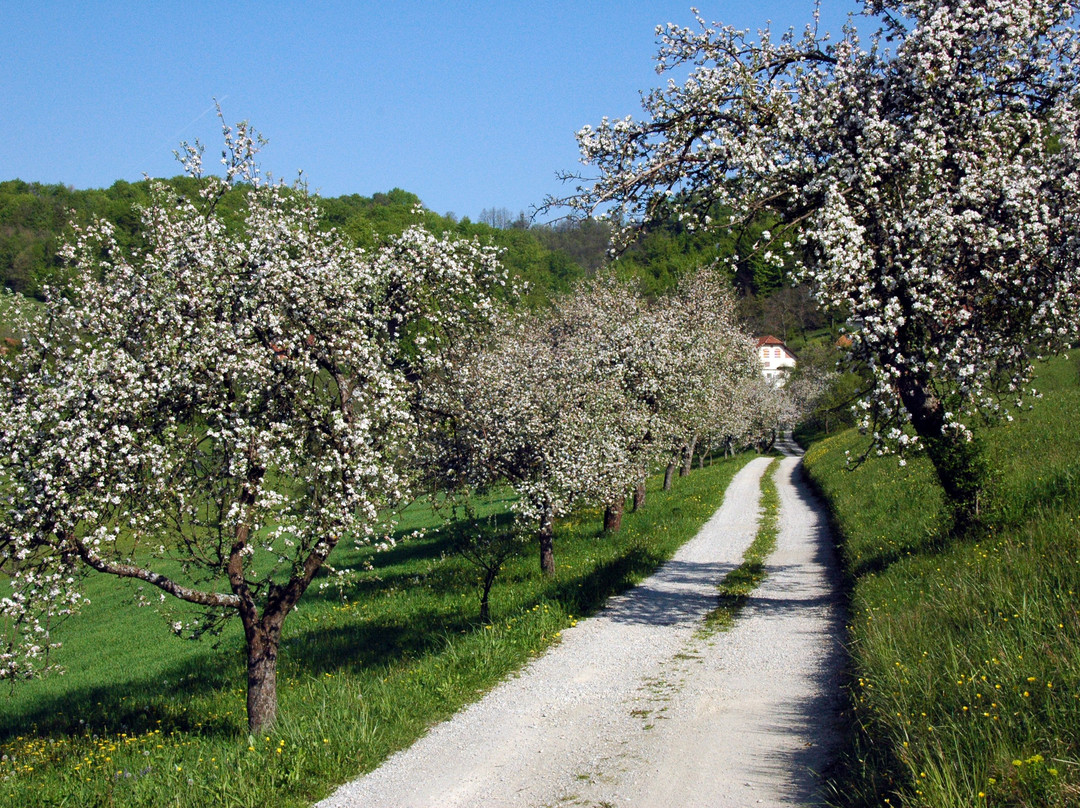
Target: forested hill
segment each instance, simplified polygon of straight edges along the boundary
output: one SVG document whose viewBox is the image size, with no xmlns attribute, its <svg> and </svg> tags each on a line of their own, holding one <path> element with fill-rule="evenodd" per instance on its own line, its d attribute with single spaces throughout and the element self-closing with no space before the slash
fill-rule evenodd
<svg viewBox="0 0 1080 808">
<path fill-rule="evenodd" d="M 63 285 L 63 262 L 56 256 L 72 218 L 81 223 L 98 216 L 115 224 L 118 244 L 129 249 L 140 245 L 139 205 L 149 201 L 148 182 L 118 181 L 106 189 L 79 190 L 62 185 L 11 180 L 0 182 L 0 283 L 14 291 L 39 298 L 46 283 Z M 451 232 L 492 242 L 503 249 L 503 261 L 519 279 L 529 282 L 529 304 L 536 304 L 570 287 L 576 279 L 591 274 L 604 262 L 610 234 L 608 224 L 593 220 L 546 225 L 532 224 L 523 213 L 515 216 L 505 209 L 484 210 L 478 222 L 424 210 L 423 223 L 435 233 Z M 781 289 L 785 279 L 753 258 L 750 247 L 756 235 L 751 231 L 725 238 L 705 237 L 685 230 L 674 220 L 649 227 L 642 238 L 617 260 L 618 274 L 638 280 L 645 295 L 668 290 L 686 272 L 725 256 L 741 254 L 732 281 L 742 296 L 756 299 Z M 422 200 L 401 188 L 368 196 L 354 194 L 320 199 L 326 225 L 347 234 L 358 246 L 371 247 L 417 220 L 414 211 Z M 220 203 L 239 227 L 243 213 L 243 195 L 238 190 Z M 181 192 L 191 193 L 197 180 L 181 176 L 165 181 Z"/>
</svg>

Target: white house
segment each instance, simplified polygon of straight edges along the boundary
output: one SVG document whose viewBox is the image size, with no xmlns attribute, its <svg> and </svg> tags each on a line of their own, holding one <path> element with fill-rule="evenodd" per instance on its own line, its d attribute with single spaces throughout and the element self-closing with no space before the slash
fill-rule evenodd
<svg viewBox="0 0 1080 808">
<path fill-rule="evenodd" d="M 785 379 L 785 374 L 796 367 L 797 361 L 795 356 L 787 347 L 783 341 L 770 334 L 759 339 L 757 343 L 757 353 L 762 365 L 762 373 L 767 380 L 774 381 L 782 385 Z"/>
</svg>

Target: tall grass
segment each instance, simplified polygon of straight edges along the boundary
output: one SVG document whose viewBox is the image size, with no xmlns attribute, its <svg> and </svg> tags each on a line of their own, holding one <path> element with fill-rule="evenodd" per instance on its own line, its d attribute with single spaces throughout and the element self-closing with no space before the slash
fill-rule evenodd
<svg viewBox="0 0 1080 808">
<path fill-rule="evenodd" d="M 1077 360 L 1061 358 L 1042 366 L 1037 384 L 1045 396 L 1013 422 L 984 431 L 992 477 L 982 509 L 986 527 L 963 542 L 948 538 L 940 517 L 941 495 L 928 463 L 920 457 L 901 469 L 894 458 L 875 458 L 853 471 L 845 470 L 845 450 L 855 455 L 865 440 L 852 431 L 815 444 L 806 455 L 807 469 L 830 503 L 841 537 L 841 552 L 851 586 L 852 710 L 856 728 L 845 770 L 834 783 L 838 805 L 972 806 L 1060 806 L 1080 804 L 1080 392 Z"/>
<path fill-rule="evenodd" d="M 508 561 L 491 594 L 492 625 L 479 622 L 478 571 L 453 551 L 453 526 L 443 526 L 427 507 L 416 506 L 405 513 L 399 531 L 403 536 L 426 527 L 427 536 L 404 540 L 391 550 L 340 548 L 330 560 L 335 566 L 372 567 L 347 591 L 312 589 L 286 623 L 279 665 L 279 723 L 272 733 L 250 737 L 246 730 L 243 650 L 238 626 L 230 627 L 215 646 L 173 638 L 155 609 L 132 606 L 134 587 L 102 576 L 90 581 L 91 606 L 59 629 L 66 675 L 18 685 L 0 704 L 0 806 L 292 806 L 308 804 L 404 747 L 559 639 L 561 630 L 597 608 L 611 594 L 641 579 L 696 533 L 721 502 L 728 482 L 749 458 L 740 456 L 679 478 L 672 492 L 651 491 L 644 509 L 626 515 L 622 532 L 609 536 L 600 534 L 601 512 L 581 512 L 557 525 L 555 540 L 557 574 L 550 580 L 540 575 L 534 547 Z M 478 505 L 479 516 L 506 510 L 509 498 L 495 496 Z"/>
</svg>

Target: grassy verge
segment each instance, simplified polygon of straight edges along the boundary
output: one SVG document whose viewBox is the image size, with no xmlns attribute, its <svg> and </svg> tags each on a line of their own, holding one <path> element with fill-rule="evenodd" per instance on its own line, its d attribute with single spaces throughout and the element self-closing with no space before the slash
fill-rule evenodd
<svg viewBox="0 0 1080 808">
<path fill-rule="evenodd" d="M 837 805 L 969 806 L 1063 806 L 1080 804 L 1080 432 L 1079 363 L 1062 358 L 1042 366 L 1038 385 L 1045 397 L 1011 423 L 984 431 L 993 478 L 984 507 L 986 525 L 983 534 L 961 542 L 946 538 L 938 517 L 941 495 L 925 457 L 900 468 L 894 458 L 873 459 L 854 471 L 844 470 L 844 450 L 855 454 L 865 440 L 852 431 L 815 444 L 806 455 L 805 466 L 830 503 L 841 537 L 841 552 L 851 591 L 852 707 L 855 729 L 845 771 L 834 784 Z"/>
<path fill-rule="evenodd" d="M 728 630 L 752 593 L 766 578 L 765 562 L 776 546 L 778 531 L 779 501 L 774 475 L 780 461 L 777 457 L 771 462 L 761 478 L 758 531 L 753 541 L 745 552 L 740 566 L 728 573 L 719 585 L 719 605 L 705 618 L 706 630 Z"/>
<path fill-rule="evenodd" d="M 0 704 L 0 805 L 78 806 L 292 806 L 308 804 L 405 746 L 559 639 L 561 630 L 597 608 L 611 594 L 642 579 L 695 533 L 720 504 L 728 482 L 749 458 L 725 460 L 677 480 L 673 492 L 651 490 L 645 508 L 626 515 L 622 532 L 600 536 L 600 512 L 583 512 L 558 524 L 555 539 L 556 577 L 541 577 L 534 547 L 507 562 L 492 591 L 492 625 L 478 621 L 478 571 L 452 550 L 453 526 L 442 526 L 427 508 L 415 507 L 404 514 L 400 534 L 428 528 L 426 537 L 408 539 L 387 552 L 340 547 L 331 560 L 335 566 L 372 567 L 346 592 L 314 587 L 286 623 L 278 672 L 280 719 L 274 733 L 251 738 L 246 731 L 243 657 L 238 626 L 232 626 L 214 647 L 173 638 L 155 610 L 132 606 L 134 587 L 103 577 L 90 581 L 91 606 L 59 629 L 66 675 L 18 685 Z M 480 504 L 479 516 L 506 510 L 509 500 L 497 497 Z"/>
</svg>

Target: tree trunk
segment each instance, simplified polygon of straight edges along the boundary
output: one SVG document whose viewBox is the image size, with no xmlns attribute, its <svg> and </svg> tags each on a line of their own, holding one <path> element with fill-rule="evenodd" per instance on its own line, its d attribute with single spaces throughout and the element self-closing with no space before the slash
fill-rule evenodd
<svg viewBox="0 0 1080 808">
<path fill-rule="evenodd" d="M 481 622 L 487 625 L 491 624 L 490 616 L 489 597 L 492 586 L 499 570 L 497 566 L 493 565 L 485 569 L 485 574 L 480 606 L 480 618 Z"/>
<path fill-rule="evenodd" d="M 256 734 L 272 727 L 276 721 L 277 706 L 276 689 L 276 667 L 281 628 L 267 628 L 260 623 L 250 631 L 247 646 L 247 671 L 248 675 L 247 706 L 249 733 Z"/>
<path fill-rule="evenodd" d="M 985 479 L 986 471 L 979 444 L 976 440 L 969 441 L 943 434 L 945 423 L 944 409 L 940 401 L 931 393 L 927 384 L 912 375 L 902 377 L 898 388 L 902 402 L 911 417 L 912 426 L 923 442 L 940 484 L 945 494 L 954 530 L 964 531 L 977 522 L 979 497 Z"/>
<path fill-rule="evenodd" d="M 544 504 L 539 532 L 540 565 L 542 573 L 547 576 L 555 576 L 555 564 L 553 554 L 553 506 L 549 502 Z"/>
<path fill-rule="evenodd" d="M 603 528 L 605 533 L 611 533 L 618 532 L 621 528 L 622 521 L 625 505 L 625 499 L 621 497 L 614 502 L 607 505 L 605 509 Z"/>
<path fill-rule="evenodd" d="M 634 490 L 632 507 L 635 512 L 644 505 L 646 498 L 646 483 L 643 481 L 638 483 Z"/>
<path fill-rule="evenodd" d="M 696 444 L 696 438 L 693 438 L 683 449 L 683 460 L 680 472 L 680 476 L 685 476 L 689 474 L 692 469 L 692 465 L 694 456 L 694 452 Z"/>
<path fill-rule="evenodd" d="M 670 462 L 667 466 L 665 470 L 663 489 L 665 491 L 671 491 L 675 468 L 674 462 Z"/>
</svg>

